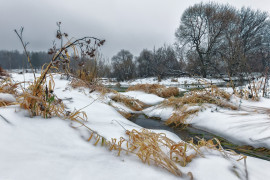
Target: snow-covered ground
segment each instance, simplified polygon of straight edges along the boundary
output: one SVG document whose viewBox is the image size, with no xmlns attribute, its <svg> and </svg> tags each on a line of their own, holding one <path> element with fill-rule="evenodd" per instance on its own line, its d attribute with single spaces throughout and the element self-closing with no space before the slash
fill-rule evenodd
<svg viewBox="0 0 270 180">
<path fill-rule="evenodd" d="M 270 117 L 269 119 L 270 111 L 270 99 L 262 98 L 258 101 L 242 100 L 236 97 L 233 97 L 232 100 L 236 105 L 240 106 L 240 110 L 235 111 L 227 109 L 221 108 L 211 105 L 206 106 L 199 111 L 197 115 L 194 115 L 189 118 L 187 122 L 195 127 L 212 133 L 225 138 L 236 144 L 241 145 L 250 145 L 257 148 L 260 147 L 265 147 L 270 149 Z M 153 117 L 158 117 L 165 121 L 174 113 L 174 109 L 170 107 L 164 107 L 157 105 L 158 106 L 153 106 L 142 111 L 148 116 Z"/>
<path fill-rule="evenodd" d="M 140 84 L 159 84 L 167 86 L 175 86 L 184 85 L 201 84 L 219 84 L 224 83 L 226 82 L 220 79 L 199 78 L 193 77 L 184 77 L 161 79 L 160 83 L 156 77 L 150 77 L 148 78 L 137 79 L 133 80 L 120 82 L 121 86 L 126 87 L 133 85 Z M 116 85 L 117 82 L 109 82 L 108 79 L 103 79 L 102 82 L 105 85 Z"/>
<path fill-rule="evenodd" d="M 94 146 L 93 143 L 87 141 L 90 135 L 89 131 L 85 128 L 68 120 L 57 118 L 44 119 L 41 117 L 30 118 L 28 112 L 20 108 L 19 105 L 0 107 L 0 180 L 34 180 L 38 179 L 63 180 L 73 180 L 91 179 L 95 180 L 118 179 L 162 179 L 166 180 L 175 179 L 191 179 L 188 177 L 177 177 L 165 170 L 152 164 L 151 166 L 142 163 L 139 158 L 132 154 L 127 155 L 123 153 L 118 157 L 117 152 L 111 151 L 100 145 Z M 138 130 L 142 128 L 121 116 L 108 102 L 110 98 L 106 96 L 102 97 L 96 92 L 89 94 L 89 90 L 85 88 L 73 89 L 68 86 L 69 81 L 60 78 L 60 74 L 54 76 L 56 86 L 54 93 L 63 100 L 69 110 L 84 108 L 88 118 L 87 126 L 94 130 L 107 139 L 115 138 L 126 137 L 125 131 L 123 127 L 128 130 L 136 129 Z M 194 179 L 203 180 L 219 179 L 222 180 L 247 179 L 243 161 L 235 161 L 235 157 L 226 158 L 219 151 L 203 149 L 204 157 L 197 157 L 185 167 L 178 166 L 181 171 L 185 174 L 192 172 Z M 247 160 L 248 180 L 255 180 L 270 179 L 270 162 L 264 160 L 248 157 Z M 205 121 L 206 125 L 209 117 L 216 120 L 215 129 L 222 126 L 227 117 L 236 117 L 239 115 L 226 115 L 223 111 L 213 113 L 206 111 L 198 117 L 206 116 L 204 120 L 194 119 L 192 123 L 199 125 L 200 121 Z M 124 94 L 141 100 L 150 104 L 158 103 L 161 99 L 149 97 L 143 93 L 130 92 Z M 34 77 L 30 74 L 23 75 L 11 74 L 15 81 L 32 81 Z M 168 137 L 177 142 L 182 141 L 176 135 L 164 130 L 154 130 L 157 132 L 164 132 Z M 254 113 L 250 121 L 254 122 L 256 118 L 262 118 Z M 235 123 L 229 123 L 224 130 L 229 130 Z M 245 118 L 244 122 L 249 122 Z M 244 132 L 245 128 L 240 131 Z M 243 122 L 239 121 L 235 124 Z"/>
<path fill-rule="evenodd" d="M 148 94 L 144 92 L 140 91 L 130 91 L 121 93 L 122 94 L 139 100 L 144 103 L 148 105 L 155 105 L 160 103 L 165 99 L 163 98 L 162 98 L 154 94 Z"/>
</svg>

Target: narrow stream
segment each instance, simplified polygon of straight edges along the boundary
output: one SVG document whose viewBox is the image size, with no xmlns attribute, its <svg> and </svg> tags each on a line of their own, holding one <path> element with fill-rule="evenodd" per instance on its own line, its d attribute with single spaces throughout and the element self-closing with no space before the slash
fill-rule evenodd
<svg viewBox="0 0 270 180">
<path fill-rule="evenodd" d="M 241 146 L 234 144 L 231 142 L 223 138 L 208 132 L 195 128 L 190 125 L 184 128 L 180 127 L 181 128 L 176 128 L 170 127 L 164 124 L 164 121 L 159 120 L 155 118 L 151 118 L 146 116 L 143 114 L 135 114 L 128 119 L 144 128 L 153 129 L 158 129 L 167 130 L 179 136 L 182 140 L 187 141 L 191 140 L 192 138 L 196 143 L 198 141 L 197 137 L 201 139 L 202 137 L 206 140 L 217 138 L 225 149 L 231 149 L 238 153 L 244 154 L 250 156 L 256 157 L 262 159 L 270 161 L 270 150 L 265 148 L 254 148 L 250 146 Z M 184 89 L 188 90 L 186 91 L 181 91 L 179 97 L 184 95 L 184 93 L 190 90 L 195 89 L 202 89 L 206 87 L 204 85 L 194 84 L 181 84 L 177 85 L 173 85 L 175 86 Z M 119 92 L 125 92 L 128 87 L 110 86 L 108 88 L 113 89 Z M 227 82 L 223 83 L 215 84 L 219 87 L 225 87 L 227 86 Z"/>
<path fill-rule="evenodd" d="M 227 140 L 223 138 L 210 133 L 199 129 L 197 129 L 191 126 L 188 126 L 184 128 L 173 128 L 168 126 L 164 124 L 164 121 L 158 120 L 154 118 L 151 118 L 147 117 L 143 114 L 136 114 L 129 118 L 129 120 L 145 128 L 152 129 L 158 129 L 167 130 L 174 133 L 182 139 L 182 140 L 187 141 L 191 140 L 192 137 L 195 143 L 198 139 L 195 137 L 203 138 L 207 140 L 214 138 L 215 138 L 219 139 L 224 149 L 231 149 L 239 153 L 251 156 L 270 161 L 270 150 L 265 149 L 261 148 L 256 149 L 249 146 L 239 146 L 230 142 Z"/>
</svg>

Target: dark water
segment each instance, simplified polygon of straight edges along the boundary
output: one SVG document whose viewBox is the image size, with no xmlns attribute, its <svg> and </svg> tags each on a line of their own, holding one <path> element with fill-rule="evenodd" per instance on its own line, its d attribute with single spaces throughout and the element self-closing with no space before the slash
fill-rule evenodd
<svg viewBox="0 0 270 180">
<path fill-rule="evenodd" d="M 193 139 L 195 143 L 196 143 L 198 139 L 197 137 L 206 139 L 207 140 L 215 138 L 219 139 L 224 149 L 231 149 L 239 153 L 251 156 L 270 161 L 270 150 L 256 149 L 249 146 L 239 146 L 230 142 L 227 140 L 221 137 L 215 135 L 211 133 L 189 126 L 182 128 L 176 128 L 170 127 L 164 124 L 164 121 L 163 121 L 153 118 L 146 117 L 144 114 L 137 114 L 132 116 L 129 120 L 145 128 L 152 129 L 158 129 L 167 130 L 174 133 L 179 136 L 182 140 L 187 141 Z"/>
<path fill-rule="evenodd" d="M 117 86 L 108 86 L 108 88 L 112 89 L 118 92 L 125 92 L 126 90 L 127 88 L 128 90 L 128 87 L 124 87 L 120 86 L 121 87 Z"/>
</svg>

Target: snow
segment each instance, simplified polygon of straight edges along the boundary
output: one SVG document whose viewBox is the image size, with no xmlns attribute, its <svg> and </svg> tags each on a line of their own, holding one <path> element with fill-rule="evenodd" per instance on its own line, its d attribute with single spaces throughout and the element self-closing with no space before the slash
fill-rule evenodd
<svg viewBox="0 0 270 180">
<path fill-rule="evenodd" d="M 149 117 L 154 117 L 159 118 L 164 121 L 167 121 L 165 120 L 169 119 L 173 112 L 173 108 L 171 107 L 162 107 L 159 105 L 155 105 L 157 106 L 153 106 L 143 110 L 143 113 Z"/>
<path fill-rule="evenodd" d="M 0 101 L 11 102 L 15 102 L 16 100 L 16 99 L 13 95 L 6 93 L 0 93 Z"/>
<path fill-rule="evenodd" d="M 250 145 L 254 147 L 263 147 L 270 148 L 270 133 L 268 129 L 270 121 L 269 116 L 270 115 L 252 113 L 248 113 L 248 115 L 246 111 L 240 111 L 234 112 L 227 110 L 219 109 L 218 112 L 212 112 L 209 108 L 204 111 L 199 113 L 199 115 L 194 117 L 189 123 L 198 128 L 212 133 L 225 138 L 230 141 L 236 144 L 241 145 Z"/>
<path fill-rule="evenodd" d="M 260 98 L 260 101 L 241 100 L 240 109 L 239 111 L 233 111 L 226 109 L 218 108 L 218 111 L 211 111 L 209 108 L 202 112 L 199 112 L 199 115 L 194 117 L 190 122 L 193 126 L 210 132 L 225 138 L 231 141 L 236 144 L 243 145 L 250 145 L 257 148 L 260 147 L 265 147 L 270 149 L 270 120 L 269 116 L 270 110 L 270 99 Z M 232 97 L 232 101 L 239 104 L 240 99 L 236 97 Z"/>
<path fill-rule="evenodd" d="M 156 77 L 150 77 L 148 78 L 137 79 L 133 80 L 120 82 L 121 86 L 127 87 L 128 86 L 139 84 L 159 84 L 167 86 L 177 86 L 182 85 L 201 84 L 217 84 L 224 83 L 226 82 L 220 79 L 216 79 L 212 78 L 212 79 L 207 78 L 187 77 L 182 77 L 162 79 L 160 83 Z M 101 81 L 106 85 L 114 85 L 117 83 L 115 82 L 110 82 L 107 80 L 103 80 L 105 81 Z M 173 80 L 175 81 L 172 81 Z"/>
<path fill-rule="evenodd" d="M 156 179 L 172 180 L 177 179 L 191 179 L 187 177 L 183 178 L 177 177 L 165 170 L 152 164 L 150 166 L 141 162 L 139 158 L 132 154 L 127 155 L 123 152 L 119 158 L 117 152 L 111 151 L 100 145 L 94 146 L 93 143 L 85 141 L 91 136 L 88 130 L 76 123 L 58 118 L 43 119 L 42 117 L 38 117 L 30 118 L 27 111 L 20 108 L 19 105 L 14 105 L 0 108 L 0 129 L 0 179 L 7 180 L 44 180 L 42 179 L 58 180 L 107 179 Z M 131 130 L 135 129 L 139 130 L 141 127 L 124 118 L 108 103 L 110 101 L 108 96 L 101 97 L 97 92 L 89 94 L 89 90 L 85 88 L 73 89 L 68 86 L 69 81 L 62 79 L 60 75 L 54 75 L 54 80 L 56 85 L 54 93 L 63 100 L 69 110 L 79 109 L 83 108 L 89 118 L 85 124 L 107 139 L 125 137 L 125 129 Z M 222 154 L 215 150 L 203 150 L 204 157 L 198 157 L 194 159 L 185 167 L 178 166 L 182 172 L 186 174 L 191 171 L 195 179 L 218 179 L 223 180 L 244 179 L 245 174 L 243 161 L 237 161 L 233 159 L 224 158 Z M 255 180 L 268 179 L 270 176 L 270 172 L 265 170 L 270 168 L 270 162 L 254 158 L 248 157 L 247 161 L 249 176 L 249 180 Z M 197 118 L 205 116 L 204 120 L 195 118 L 194 125 L 201 126 L 205 123 L 210 125 L 209 121 L 214 121 L 219 122 L 215 128 L 221 128 L 221 126 L 229 130 L 233 121 L 226 126 L 225 120 L 232 119 L 236 120 L 239 115 L 231 115 L 224 112 L 219 112 L 211 113 L 206 110 Z M 144 93 L 138 92 L 122 93 L 142 100 L 151 104 L 157 103 L 162 99 L 152 98 Z M 173 109 L 167 108 L 158 110 L 157 105 L 155 110 L 149 108 L 143 111 L 154 112 L 165 119 L 165 115 L 169 115 Z M 33 80 L 32 74 L 19 75 L 14 73 L 12 76 L 15 81 Z M 181 141 L 176 135 L 164 130 L 155 130 L 155 132 L 161 132 L 166 134 L 175 141 Z M 263 118 L 267 115 L 258 116 L 255 112 L 248 122 L 254 122 L 256 117 Z M 258 139 L 262 137 L 251 136 Z M 204 128 L 210 128 L 206 124 Z M 238 178 L 235 172 L 241 177 Z M 238 122 L 244 122 L 244 119 Z M 3 120 L 3 116 L 7 121 Z M 245 130 L 244 127 L 241 132 Z"/>
<path fill-rule="evenodd" d="M 148 94 L 142 91 L 130 91 L 121 93 L 122 94 L 139 100 L 144 103 L 148 105 L 155 105 L 160 103 L 165 99 L 163 98 L 162 98 L 156 95 L 152 94 Z"/>
<path fill-rule="evenodd" d="M 192 124 L 193 127 L 210 132 L 214 134 L 224 138 L 236 144 L 241 145 L 250 145 L 256 148 L 261 147 L 265 147 L 270 149 L 270 120 L 269 116 L 270 110 L 270 99 L 261 98 L 260 102 L 244 100 L 241 100 L 242 102 L 240 106 L 241 107 L 239 111 L 234 111 L 227 109 L 221 108 L 214 105 L 207 105 L 202 108 L 197 115 L 193 116 L 187 120 L 187 123 Z M 172 107 L 163 107 L 159 105 L 150 107 L 142 111 L 148 116 L 151 117 L 156 117 L 160 118 L 165 121 L 173 114 L 174 110 Z M 240 99 L 235 97 L 231 100 L 239 104 Z M 188 107 L 188 110 L 194 109 L 198 109 L 198 106 Z"/>
</svg>

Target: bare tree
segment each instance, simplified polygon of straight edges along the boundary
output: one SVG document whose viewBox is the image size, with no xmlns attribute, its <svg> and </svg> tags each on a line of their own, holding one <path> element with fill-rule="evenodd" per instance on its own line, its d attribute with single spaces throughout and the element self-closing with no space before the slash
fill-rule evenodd
<svg viewBox="0 0 270 180">
<path fill-rule="evenodd" d="M 154 59 L 153 52 L 146 49 L 144 49 L 140 54 L 140 55 L 136 60 L 138 64 L 137 68 L 138 72 L 138 76 L 141 77 L 147 77 L 152 76 L 154 75 L 153 68 L 153 63 Z"/>
<path fill-rule="evenodd" d="M 189 46 L 189 50 L 194 51 L 198 54 L 198 65 L 200 68 L 200 72 L 203 77 L 206 77 L 208 68 L 212 63 L 212 59 L 213 55 L 217 53 L 218 46 L 222 40 L 225 31 L 228 25 L 235 15 L 230 6 L 221 5 L 214 3 L 210 3 L 206 4 L 200 3 L 190 7 L 182 14 L 180 26 L 175 33 L 177 40 L 185 46 Z"/>
<path fill-rule="evenodd" d="M 122 49 L 121 51 L 117 53 L 118 54 L 112 57 L 112 59 L 113 71 L 114 77 L 115 77 L 120 81 L 124 80 L 128 80 L 134 77 L 135 73 L 135 65 L 133 61 L 133 56 L 129 51 Z"/>
</svg>

